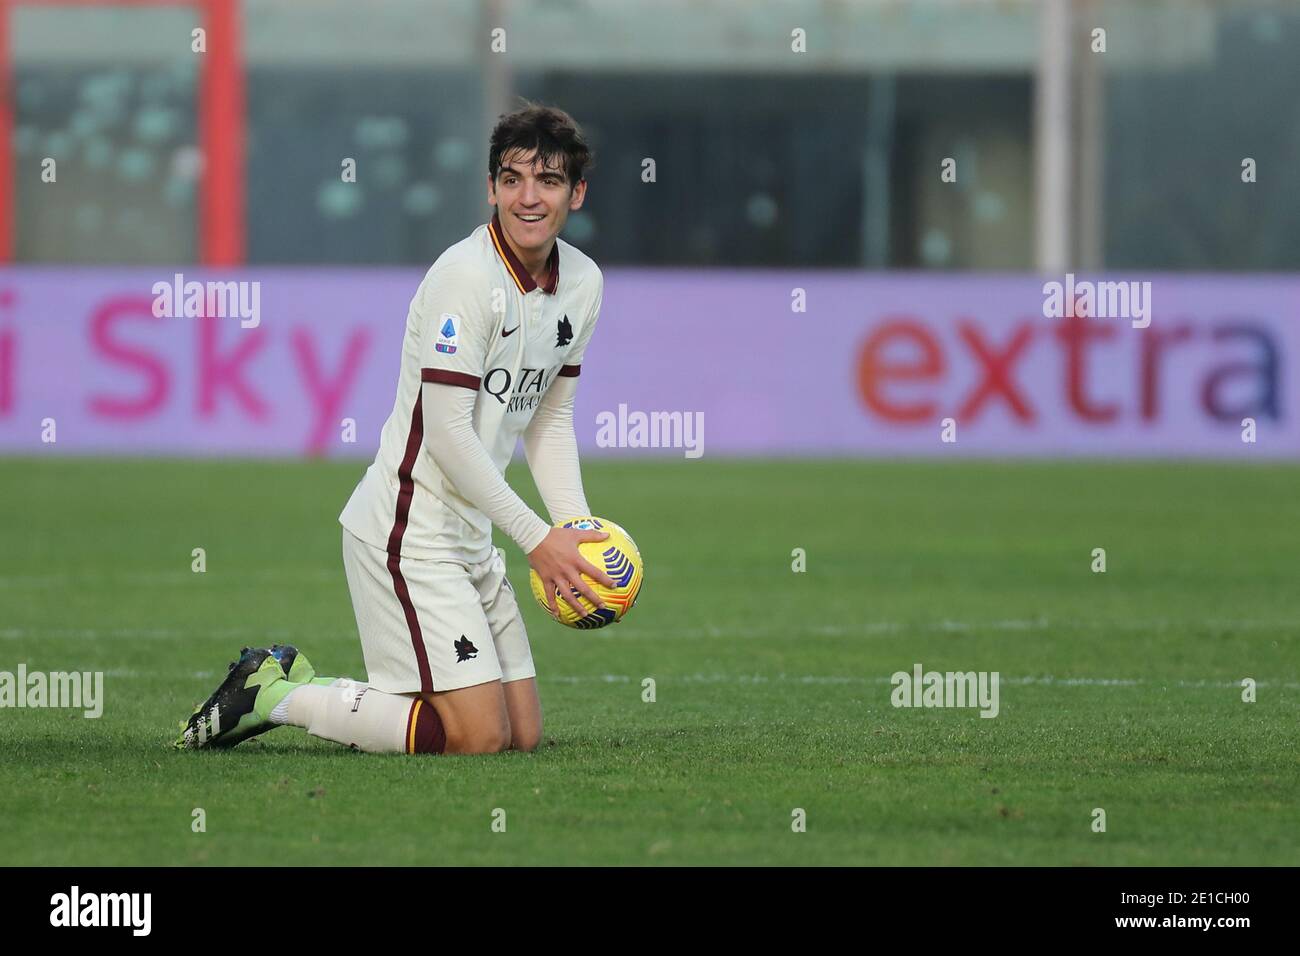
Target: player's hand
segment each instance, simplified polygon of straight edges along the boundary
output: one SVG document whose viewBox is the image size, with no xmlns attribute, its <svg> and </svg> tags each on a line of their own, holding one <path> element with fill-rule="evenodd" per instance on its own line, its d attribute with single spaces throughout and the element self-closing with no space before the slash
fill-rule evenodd
<svg viewBox="0 0 1300 956">
<path fill-rule="evenodd" d="M 553 616 L 559 616 L 554 594 L 558 591 L 580 617 L 590 612 L 583 608 L 571 589 L 575 589 L 598 609 L 606 607 L 583 577 L 583 574 L 607 587 L 615 587 L 615 582 L 605 572 L 586 561 L 578 549 L 578 543 L 604 540 L 609 537 L 608 532 L 567 528 L 552 528 L 540 544 L 527 555 L 530 564 L 542 581 L 547 598 L 547 606 Z"/>
</svg>

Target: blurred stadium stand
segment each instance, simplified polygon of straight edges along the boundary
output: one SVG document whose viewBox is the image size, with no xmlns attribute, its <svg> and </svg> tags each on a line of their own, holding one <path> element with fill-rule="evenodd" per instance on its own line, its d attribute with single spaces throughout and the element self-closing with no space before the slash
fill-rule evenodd
<svg viewBox="0 0 1300 956">
<path fill-rule="evenodd" d="M 590 201 L 566 234 L 604 264 L 987 270 L 1058 268 L 1284 271 L 1300 268 L 1300 126 L 1295 121 L 1300 75 L 1300 4 L 1195 0 L 943 0 L 828 2 L 501 0 L 271 0 L 68 4 L 51 0 L 1 0 L 10 164 L 0 205 L 10 258 L 25 263 L 423 264 L 484 219 L 485 137 L 491 121 L 520 95 L 564 106 L 586 125 L 599 155 Z M 236 124 L 212 127 L 234 160 L 203 165 L 204 71 L 222 68 L 190 50 L 191 29 L 213 16 L 233 17 L 236 80 L 215 76 L 213 97 L 229 91 Z M 1062 56 L 1064 42 L 1080 51 L 1097 25 L 1107 30 L 1106 54 Z M 48 190 L 35 172 L 46 155 L 59 161 L 61 189 Z M 936 174 L 947 155 L 960 164 L 956 202 Z M 1246 155 L 1259 162 L 1259 182 L 1244 190 L 1238 173 Z M 655 157 L 660 189 L 639 182 L 642 158 Z M 341 157 L 357 159 L 360 183 L 340 183 Z M 507 54 L 489 53 L 490 30 L 506 29 Z M 791 29 L 807 31 L 807 53 L 791 53 Z"/>
</svg>

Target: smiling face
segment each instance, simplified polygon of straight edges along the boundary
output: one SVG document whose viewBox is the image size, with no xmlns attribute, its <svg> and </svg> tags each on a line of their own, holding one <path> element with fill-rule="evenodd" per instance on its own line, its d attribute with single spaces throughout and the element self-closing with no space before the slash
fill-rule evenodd
<svg viewBox="0 0 1300 956">
<path fill-rule="evenodd" d="M 578 210 L 582 206 L 586 190 L 586 180 L 581 180 L 575 185 L 569 184 L 561 157 L 556 157 L 550 165 L 541 163 L 536 150 L 515 150 L 503 157 L 495 182 L 488 177 L 488 202 L 497 208 L 501 225 L 511 244 L 521 256 L 545 257 L 567 221 L 569 212 Z"/>
</svg>

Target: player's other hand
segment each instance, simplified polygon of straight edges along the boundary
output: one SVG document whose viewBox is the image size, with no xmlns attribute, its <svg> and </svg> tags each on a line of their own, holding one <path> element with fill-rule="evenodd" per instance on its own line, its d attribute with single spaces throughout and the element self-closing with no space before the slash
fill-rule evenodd
<svg viewBox="0 0 1300 956">
<path fill-rule="evenodd" d="M 555 597 L 557 590 L 579 616 L 588 613 L 572 592 L 574 588 L 597 608 L 606 607 L 583 577 L 585 575 L 606 587 L 615 587 L 615 582 L 605 572 L 586 561 L 577 547 L 581 542 L 602 541 L 609 537 L 608 532 L 555 527 L 551 529 L 541 543 L 527 555 L 530 565 L 538 574 L 544 586 L 549 610 L 553 616 L 558 615 Z"/>
</svg>

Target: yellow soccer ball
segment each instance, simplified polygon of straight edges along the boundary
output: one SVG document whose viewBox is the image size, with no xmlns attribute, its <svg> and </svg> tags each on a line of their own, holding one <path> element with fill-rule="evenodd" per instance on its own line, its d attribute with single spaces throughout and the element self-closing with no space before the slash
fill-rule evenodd
<svg viewBox="0 0 1300 956">
<path fill-rule="evenodd" d="M 599 628 L 621 621 L 635 603 L 643 580 L 644 568 L 640 554 L 634 542 L 624 529 L 609 520 L 584 515 L 561 523 L 556 527 L 609 532 L 609 537 L 601 541 L 590 541 L 579 544 L 579 551 L 588 562 L 603 569 L 617 584 L 609 589 L 587 577 L 586 581 L 607 606 L 598 610 L 574 588 L 574 594 L 587 613 L 580 615 L 556 592 L 557 615 L 555 619 L 567 626 L 579 629 Z M 543 584 L 536 571 L 530 569 L 531 590 L 538 603 L 550 613 Z"/>
</svg>

